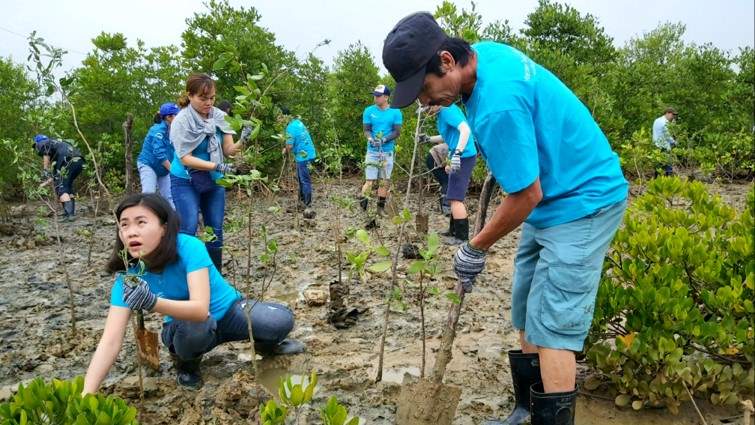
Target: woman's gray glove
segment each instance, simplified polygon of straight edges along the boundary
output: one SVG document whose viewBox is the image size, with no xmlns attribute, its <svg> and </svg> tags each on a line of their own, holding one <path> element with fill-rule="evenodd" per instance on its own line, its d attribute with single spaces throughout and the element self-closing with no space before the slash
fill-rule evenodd
<svg viewBox="0 0 755 425">
<path fill-rule="evenodd" d="M 251 126 L 245 125 L 242 129 L 240 136 L 240 140 L 244 142 L 248 141 L 249 138 L 252 132 L 252 130 Z"/>
<path fill-rule="evenodd" d="M 453 264 L 455 273 L 462 284 L 465 293 L 471 292 L 475 283 L 476 277 L 483 271 L 485 264 L 486 251 L 480 250 L 471 246 L 468 241 L 460 246 L 455 255 Z"/>
<path fill-rule="evenodd" d="M 217 171 L 224 174 L 234 174 L 235 172 L 235 168 L 233 164 L 227 163 L 218 163 L 217 165 L 216 163 L 215 171 Z"/>
<path fill-rule="evenodd" d="M 151 291 L 147 282 L 140 278 L 136 277 L 139 283 L 133 286 L 129 285 L 124 281 L 124 285 L 123 299 L 130 309 L 135 311 L 142 310 L 152 311 L 157 301 L 158 297 Z M 128 277 L 131 279 L 134 277 Z"/>
</svg>

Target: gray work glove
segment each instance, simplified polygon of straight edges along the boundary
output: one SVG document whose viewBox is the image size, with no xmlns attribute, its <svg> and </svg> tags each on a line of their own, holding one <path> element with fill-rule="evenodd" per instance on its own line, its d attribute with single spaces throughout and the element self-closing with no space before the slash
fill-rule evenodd
<svg viewBox="0 0 755 425">
<path fill-rule="evenodd" d="M 423 133 L 422 133 L 418 136 L 420 144 L 421 143 L 430 143 L 431 141 L 431 137 Z"/>
<path fill-rule="evenodd" d="M 224 174 L 234 174 L 236 170 L 235 169 L 234 165 L 230 163 L 219 163 L 217 164 L 216 165 L 215 170 Z"/>
<path fill-rule="evenodd" d="M 475 283 L 477 276 L 483 271 L 485 264 L 486 251 L 480 250 L 471 246 L 468 242 L 464 242 L 457 251 L 454 257 L 454 271 L 461 282 L 465 293 L 471 292 Z"/>
<path fill-rule="evenodd" d="M 240 136 L 240 140 L 243 142 L 249 141 L 248 140 L 252 132 L 252 128 L 249 126 L 244 126 L 242 129 Z"/>
<path fill-rule="evenodd" d="M 157 297 L 150 289 L 148 283 L 144 280 L 137 277 L 139 282 L 137 285 L 131 286 L 127 284 L 124 277 L 124 287 L 123 298 L 130 309 L 135 311 L 142 310 L 152 311 L 157 301 Z"/>
<path fill-rule="evenodd" d="M 461 169 L 461 159 L 460 154 L 462 153 L 458 150 L 457 149 L 451 157 L 450 162 L 450 169 L 453 174 L 455 172 Z"/>
<path fill-rule="evenodd" d="M 375 148 L 380 148 L 384 142 L 384 139 L 382 138 L 370 138 L 369 141 L 370 145 Z"/>
</svg>

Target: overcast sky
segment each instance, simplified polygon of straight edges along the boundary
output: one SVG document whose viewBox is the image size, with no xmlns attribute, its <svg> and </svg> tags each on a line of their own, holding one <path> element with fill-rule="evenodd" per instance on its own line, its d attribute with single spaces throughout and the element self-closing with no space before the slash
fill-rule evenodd
<svg viewBox="0 0 755 425">
<path fill-rule="evenodd" d="M 186 25 L 186 19 L 205 9 L 202 0 L 131 0 L 127 1 L 41 0 L 29 1 L 1 0 L 2 14 L 0 21 L 0 56 L 13 58 L 14 62 L 25 62 L 28 52 L 26 36 L 34 29 L 52 45 L 69 50 L 64 62 L 65 70 L 79 66 L 86 53 L 91 50 L 91 39 L 102 31 L 123 33 L 131 46 L 140 38 L 149 47 L 172 44 L 180 46 L 180 36 Z M 330 64 L 338 51 L 359 40 L 369 48 L 378 63 L 385 35 L 401 17 L 418 10 L 433 11 L 441 1 L 413 0 L 381 0 L 376 2 L 346 1 L 296 1 L 274 0 L 241 1 L 231 0 L 232 5 L 255 6 L 261 15 L 261 24 L 276 35 L 277 43 L 295 52 L 300 59 L 322 39 L 332 39 L 332 44 L 317 49 L 316 54 Z M 687 26 L 686 41 L 700 44 L 709 42 L 720 48 L 736 51 L 738 47 L 753 46 L 755 6 L 753 0 L 724 0 L 715 2 L 706 0 L 618 0 L 610 1 L 588 0 L 560 0 L 573 6 L 583 13 L 590 13 L 597 17 L 617 46 L 622 46 L 627 41 L 653 29 L 661 22 L 682 22 Z M 486 23 L 499 19 L 508 19 L 515 31 L 522 27 L 527 14 L 536 8 L 538 0 L 478 0 L 476 4 Z M 469 1 L 456 1 L 457 6 L 469 8 Z"/>
</svg>

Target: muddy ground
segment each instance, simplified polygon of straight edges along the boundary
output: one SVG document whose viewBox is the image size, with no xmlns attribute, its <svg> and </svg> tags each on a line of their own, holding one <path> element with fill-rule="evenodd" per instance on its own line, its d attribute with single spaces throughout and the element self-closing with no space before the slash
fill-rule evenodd
<svg viewBox="0 0 755 425">
<path fill-rule="evenodd" d="M 254 423 L 257 406 L 285 373 L 304 375 L 316 370 L 320 378 L 315 404 L 321 404 L 333 394 L 366 424 L 392 424 L 401 384 L 419 376 L 421 346 L 418 307 L 410 302 L 407 310 L 392 309 L 382 382 L 374 383 L 383 318 L 383 304 L 389 281 L 386 275 L 373 275 L 365 285 L 350 279 L 344 270 L 343 278 L 350 288 L 347 305 L 367 309 L 352 328 L 337 330 L 327 321 L 328 305 L 311 306 L 303 295 L 328 295 L 328 284 L 338 277 L 334 240 L 335 211 L 331 195 L 355 196 L 359 183 L 357 179 L 342 183 L 316 178 L 314 207 L 318 217 L 307 222 L 291 209 L 293 196 L 291 191 L 254 200 L 254 282 L 258 282 L 268 272 L 258 267 L 260 225 L 266 222 L 272 236 L 279 241 L 279 268 L 265 299 L 286 303 L 296 311 L 297 323 L 292 336 L 306 343 L 306 354 L 260 359 L 258 380 L 249 374 L 248 343 L 232 343 L 216 348 L 203 359 L 204 387 L 196 393 L 177 388 L 168 355 L 161 349 L 162 372 L 148 372 L 144 401 L 139 399 L 133 334 L 130 329 L 123 349 L 104 386 L 104 391 L 120 395 L 139 408 L 141 421 L 146 424 L 223 424 Z M 79 219 L 74 223 L 61 223 L 64 247 L 61 251 L 53 241 L 54 223 L 42 204 L 10 205 L 0 215 L 0 342 L 0 399 L 7 399 L 18 384 L 35 377 L 67 379 L 84 373 L 104 325 L 113 278 L 102 270 L 111 251 L 115 231 L 114 220 L 106 213 L 93 217 L 93 201 L 79 198 Z M 509 319 L 512 266 L 518 238 L 518 231 L 499 241 L 492 249 L 486 268 L 474 292 L 466 298 L 452 360 L 445 381 L 463 388 L 455 424 L 476 424 L 509 411 L 514 403 L 506 351 L 519 344 Z M 689 402 L 676 417 L 665 410 L 633 411 L 614 407 L 611 388 L 600 388 L 597 394 L 580 396 L 577 411 L 577 424 L 698 424 L 700 420 Z M 243 278 L 246 268 L 245 198 L 231 192 L 228 199 L 225 275 L 244 291 Z M 430 369 L 449 302 L 445 296 L 431 298 L 426 309 Z M 734 423 L 739 411 L 714 407 L 700 399 L 698 403 L 709 424 Z M 454 247 L 443 246 L 440 252 L 442 272 L 434 284 L 444 291 L 455 283 L 450 264 Z M 76 294 L 77 334 L 72 338 L 65 275 L 57 262 L 61 254 Z M 741 207 L 749 184 L 712 185 L 727 201 Z M 448 222 L 428 199 L 422 209 L 430 212 L 430 231 L 444 231 Z M 392 248 L 396 241 L 395 228 L 384 219 L 378 231 L 372 231 L 373 239 L 383 238 Z M 343 227 L 365 225 L 362 211 L 343 212 Z M 320 423 L 316 410 L 303 411 L 301 423 Z M 148 327 L 159 331 L 160 318 L 148 317 Z M 399 273 L 402 278 L 408 261 L 400 261 Z M 279 205 L 282 211 L 274 215 L 267 208 Z M 343 249 L 355 249 L 355 241 L 348 241 Z M 580 378 L 590 373 L 581 365 Z M 418 240 L 411 225 L 410 237 Z"/>
</svg>

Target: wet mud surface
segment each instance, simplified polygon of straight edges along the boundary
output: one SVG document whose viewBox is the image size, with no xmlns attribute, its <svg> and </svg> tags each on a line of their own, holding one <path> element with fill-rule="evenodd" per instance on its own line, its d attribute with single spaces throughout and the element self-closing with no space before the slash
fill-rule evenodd
<svg viewBox="0 0 755 425">
<path fill-rule="evenodd" d="M 356 196 L 359 180 L 338 181 L 315 180 L 315 220 L 304 220 L 293 206 L 293 193 L 284 191 L 275 196 L 261 196 L 253 201 L 253 226 L 252 281 L 256 284 L 270 271 L 259 266 L 262 223 L 279 246 L 277 271 L 265 299 L 285 303 L 295 310 L 297 324 L 291 336 L 304 342 L 308 348 L 305 354 L 259 359 L 257 378 L 251 374 L 248 342 L 224 344 L 206 355 L 201 366 L 205 385 L 197 392 L 178 388 L 167 352 L 161 348 L 161 372 L 146 372 L 144 399 L 140 401 L 133 330 L 129 330 L 122 350 L 102 389 L 125 398 L 139 409 L 142 424 L 228 424 L 255 423 L 258 405 L 275 393 L 279 377 L 285 374 L 306 375 L 315 370 L 320 378 L 314 405 L 321 405 L 333 394 L 366 424 L 393 424 L 402 384 L 416 381 L 421 369 L 421 341 L 419 307 L 408 298 L 406 310 L 396 307 L 391 311 L 382 382 L 375 382 L 385 299 L 390 283 L 388 274 L 372 274 L 365 284 L 349 277 L 345 262 L 342 277 L 349 290 L 344 303 L 363 312 L 352 327 L 337 330 L 328 320 L 329 283 L 339 278 L 334 236 L 337 210 L 330 196 Z M 10 205 L 0 218 L 0 370 L 0 399 L 7 399 L 19 383 L 37 377 L 65 379 L 84 374 L 105 322 L 113 277 L 103 271 L 115 234 L 114 219 L 106 213 L 93 217 L 91 200 L 79 199 L 79 219 L 73 223 L 61 223 L 63 250 L 55 244 L 53 219 L 38 205 Z M 488 418 L 504 416 L 514 404 L 506 350 L 518 347 L 518 338 L 510 323 L 511 278 L 519 231 L 500 240 L 491 250 L 486 268 L 474 292 L 465 298 L 452 358 L 444 382 L 462 388 L 454 424 L 477 424 Z M 676 417 L 666 410 L 636 411 L 614 408 L 612 389 L 603 388 L 594 396 L 581 396 L 577 405 L 577 424 L 698 424 L 700 420 L 689 402 Z M 224 274 L 244 293 L 247 258 L 246 198 L 229 190 Z M 427 300 L 428 371 L 432 365 L 450 301 L 441 295 L 454 287 L 455 279 L 450 266 L 455 247 L 443 245 L 439 253 L 441 272 L 432 283 L 442 294 Z M 712 186 L 726 201 L 742 207 L 749 184 Z M 396 243 L 396 231 L 388 218 L 381 218 L 377 229 L 371 231 L 373 240 L 383 240 L 392 251 Z M 709 424 L 722 424 L 739 413 L 735 410 L 718 408 L 698 402 Z M 429 211 L 429 231 L 444 232 L 449 224 L 428 196 L 423 208 Z M 77 327 L 75 337 L 71 333 L 68 289 L 63 270 L 57 262 L 61 255 L 75 292 Z M 354 211 L 342 210 L 342 233 L 349 227 L 362 227 L 367 220 L 357 205 Z M 301 423 L 321 423 L 316 408 L 303 412 Z M 160 331 L 160 317 L 147 316 L 147 327 Z M 399 260 L 399 279 L 403 281 L 409 260 Z M 351 239 L 343 244 L 343 251 L 355 250 L 359 243 Z M 408 238 L 419 241 L 411 222 Z M 280 213 L 269 212 L 270 206 L 281 206 Z M 590 371 L 580 365 L 582 379 Z M 471 214 L 475 214 L 476 200 L 472 200 Z"/>
</svg>

